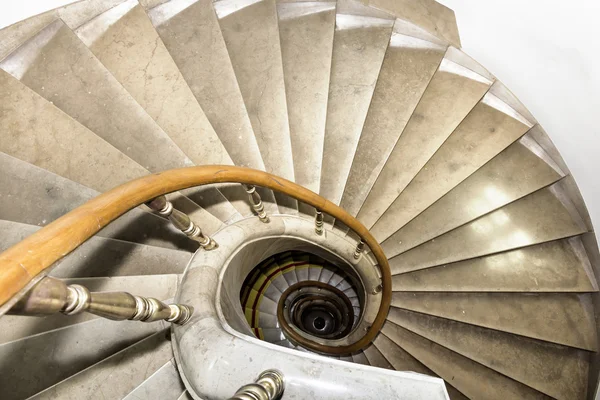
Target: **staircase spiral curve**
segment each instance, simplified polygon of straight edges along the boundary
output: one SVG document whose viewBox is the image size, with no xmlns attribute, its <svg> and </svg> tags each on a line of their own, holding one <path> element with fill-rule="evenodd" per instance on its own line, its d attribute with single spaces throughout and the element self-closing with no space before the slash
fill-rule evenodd
<svg viewBox="0 0 600 400">
<path fill-rule="evenodd" d="M 243 388 L 274 394 L 268 379 L 285 384 L 282 398 L 340 398 L 561 399 L 593 399 L 597 389 L 599 371 L 597 314 L 600 255 L 589 215 L 569 169 L 539 123 L 500 81 L 462 51 L 453 11 L 432 0 L 83 0 L 0 29 L 0 252 L 0 398 L 5 399 L 211 399 L 244 396 Z M 36 317 L 7 313 L 45 275 L 63 281 L 68 288 L 86 287 L 89 293 L 124 292 L 165 303 L 194 303 L 190 323 L 174 326 L 166 322 L 111 321 L 90 313 Z M 366 385 L 378 376 L 404 389 Z M 341 377 L 328 386 L 326 367 Z M 258 363 L 269 368 L 260 379 L 253 369 Z M 209 371 L 222 374 L 208 380 Z"/>
</svg>

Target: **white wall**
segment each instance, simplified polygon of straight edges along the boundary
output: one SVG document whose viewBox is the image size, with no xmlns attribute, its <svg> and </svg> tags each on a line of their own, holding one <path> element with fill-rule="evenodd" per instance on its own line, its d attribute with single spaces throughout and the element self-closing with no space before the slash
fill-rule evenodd
<svg viewBox="0 0 600 400">
<path fill-rule="evenodd" d="M 596 20 L 600 12 L 600 0 L 496 0 L 437 0 L 456 11 L 457 18 L 464 50 L 485 66 L 510 88 L 530 110 L 546 130 L 564 157 L 579 185 L 595 225 L 600 227 L 600 179 L 596 179 L 600 170 L 600 25 Z M 18 0 L 4 3 L 0 15 L 0 27 L 6 26 L 32 15 L 73 2 L 73 0 Z"/>
<path fill-rule="evenodd" d="M 463 50 L 491 71 L 522 101 L 545 129 L 563 156 L 582 192 L 595 226 L 600 230 L 600 127 L 600 25 L 597 21 L 600 10 L 600 1 L 596 0 L 474 0 L 437 0 L 455 11 L 460 32 Z"/>
</svg>

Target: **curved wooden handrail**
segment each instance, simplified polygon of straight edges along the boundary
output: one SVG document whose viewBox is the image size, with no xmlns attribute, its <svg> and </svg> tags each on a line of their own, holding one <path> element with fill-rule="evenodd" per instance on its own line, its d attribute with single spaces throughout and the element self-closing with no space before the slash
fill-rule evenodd
<svg viewBox="0 0 600 400">
<path fill-rule="evenodd" d="M 128 182 L 100 195 L 61 217 L 0 254 L 0 306 L 4 305 L 15 295 L 28 285 L 31 280 L 82 244 L 111 222 L 130 210 L 159 196 L 192 187 L 217 183 L 240 183 L 261 186 L 285 194 L 310 205 L 336 218 L 358 234 L 370 248 L 380 267 L 382 276 L 382 299 L 379 311 L 370 329 L 359 341 L 343 349 L 347 353 L 357 351 L 367 346 L 375 337 L 385 322 L 391 303 L 392 290 L 390 266 L 382 248 L 365 226 L 341 208 L 315 193 L 290 181 L 262 171 L 240 167 L 220 165 L 191 167 L 170 170 L 150 175 Z"/>
</svg>

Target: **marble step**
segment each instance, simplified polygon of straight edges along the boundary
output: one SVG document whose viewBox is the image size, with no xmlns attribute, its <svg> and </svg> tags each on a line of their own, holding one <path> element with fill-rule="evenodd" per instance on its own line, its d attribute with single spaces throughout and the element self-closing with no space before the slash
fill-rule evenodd
<svg viewBox="0 0 600 400">
<path fill-rule="evenodd" d="M 229 165 L 234 164 L 195 98 L 141 5 L 135 0 L 127 0 L 99 15 L 76 29 L 76 34 L 120 83 L 195 165 Z M 253 214 L 242 186 L 231 185 L 216 185 L 241 215 L 248 216 Z M 198 201 L 204 208 L 218 216 L 222 216 L 218 208 L 223 206 L 207 197 L 205 202 Z M 237 218 L 231 209 L 229 219 Z M 206 192 L 203 197 L 211 194 Z"/>
<path fill-rule="evenodd" d="M 394 22 L 393 32 L 379 74 L 367 115 L 355 153 L 340 205 L 352 215 L 357 215 L 362 205 L 395 145 L 443 58 L 448 45 L 415 26 L 399 19 Z"/>
<path fill-rule="evenodd" d="M 0 345 L 0 357 L 3 361 L 0 367 L 0 383 L 3 389 L 3 396 L 6 400 L 27 398 L 77 373 L 127 347 L 167 327 L 165 322 L 145 323 L 129 321 L 114 321 L 99 318 Z"/>
<path fill-rule="evenodd" d="M 519 336 L 435 317 L 394 308 L 388 316 L 388 320 L 423 337 L 484 365 L 556 399 L 584 399 L 587 391 L 588 359 L 589 353 L 579 350 L 530 339 Z"/>
<path fill-rule="evenodd" d="M 510 98 L 500 91 L 504 88 L 497 81 L 485 96 L 473 109 L 436 152 L 385 212 L 371 230 L 372 234 L 381 242 L 430 206 L 528 131 L 534 124 L 509 105 Z"/>
<path fill-rule="evenodd" d="M 6 106 L 0 120 L 0 126 L 8 137 L 0 143 L 0 151 L 6 154 L 49 171 L 98 191 L 103 192 L 128 181 L 147 175 L 148 171 L 83 126 L 9 74 L 0 69 L 0 99 Z M 214 220 L 220 224 L 215 217 L 184 196 L 175 194 L 171 197 L 177 207 L 200 219 Z M 36 119 L 28 118 L 28 110 L 36 114 Z M 31 147 L 35 142 L 35 152 Z"/>
<path fill-rule="evenodd" d="M 530 293 L 411 293 L 394 292 L 392 298 L 392 306 L 399 308 L 501 331 L 571 347 L 592 351 L 597 349 L 597 336 L 592 302 L 590 294 L 554 293 L 535 294 Z"/>
<path fill-rule="evenodd" d="M 393 291 L 438 292 L 598 292 L 598 285 L 583 245 L 579 237 L 574 237 L 540 244 L 500 253 L 466 260 L 441 266 L 392 276 Z"/>
<path fill-rule="evenodd" d="M 392 32 L 394 17 L 364 6 L 360 2 L 352 0 L 338 0 L 337 5 L 336 26 L 334 36 L 332 60 L 327 113 L 319 194 L 336 204 L 340 203 L 357 146 Z"/>
<path fill-rule="evenodd" d="M 55 399 L 74 400 L 86 399 L 97 400 L 121 400 L 129 393 L 153 374 L 173 357 L 171 343 L 168 337 L 168 330 L 164 329 L 122 350 L 36 395 L 30 399 L 35 400 L 51 400 Z"/>
<path fill-rule="evenodd" d="M 454 47 L 449 47 L 438 69 L 434 75 L 396 143 L 360 210 L 357 218 L 370 229 L 455 129 L 481 99 L 490 87 L 494 78 L 476 62 Z"/>
<path fill-rule="evenodd" d="M 113 276 L 159 275 L 164 274 L 182 274 L 191 257 L 189 252 L 174 250 L 113 239 L 94 236 L 56 264 L 52 269 L 51 275 L 58 278 L 76 278 Z M 40 227 L 16 222 L 0 220 L 0 252 L 5 250 L 40 229 Z"/>
<path fill-rule="evenodd" d="M 7 72 L 126 155 L 149 171 L 154 172 L 194 165 L 177 146 L 62 20 L 56 20 L 15 51 L 0 63 L 0 68 Z M 186 193 L 200 203 L 212 206 L 212 211 L 223 221 L 230 221 L 235 210 L 217 190 L 211 187 L 196 189 L 187 189 Z M 92 143 L 83 143 L 89 147 L 87 151 L 97 151 Z M 156 149 L 160 149 L 160 158 L 155 153 Z"/>
<path fill-rule="evenodd" d="M 147 170 L 86 128 L 12 76 L 0 69 L 0 101 L 3 105 L 3 111 L 0 117 L 0 127 L 3 133 L 3 139 L 0 143 L 0 151 L 19 159 L 99 191 L 105 191 L 125 182 L 148 174 Z M 30 118 L 30 114 L 35 114 L 36 118 Z"/>
<path fill-rule="evenodd" d="M 352 362 L 364 365 L 370 365 L 367 357 L 363 351 L 360 352 L 352 355 Z"/>
<path fill-rule="evenodd" d="M 393 367 L 387 360 L 374 344 L 371 344 L 370 346 L 364 349 L 364 353 L 368 361 L 371 366 L 380 368 L 389 369 L 394 369 Z"/>
<path fill-rule="evenodd" d="M 3 172 L 0 176 L 0 219 L 33 225 L 44 226 L 101 193 L 54 174 L 50 172 L 4 154 L 0 152 L 0 165 Z M 155 246 L 194 252 L 198 246 L 171 225 L 169 221 L 138 208 L 128 212 L 97 233 L 100 236 Z M 195 214 L 191 217 L 210 235 L 222 226 L 221 222 L 210 214 L 204 211 L 201 215 Z"/>
<path fill-rule="evenodd" d="M 169 300 L 175 297 L 178 285 L 179 275 L 165 275 L 114 277 L 86 278 L 76 278 L 62 279 L 68 284 L 78 284 L 87 287 L 90 291 L 101 292 L 125 291 L 137 295 L 155 298 L 162 300 Z M 100 318 L 92 314 L 84 313 L 72 316 L 68 316 L 61 314 L 44 317 L 33 317 L 6 315 L 0 320 L 0 345 L 74 325 Z"/>
<path fill-rule="evenodd" d="M 234 163 L 238 165 L 263 170 L 265 167 L 239 87 L 211 0 L 170 0 L 147 10 L 152 23 L 188 85 Z M 259 189 L 267 213 L 271 214 L 279 212 L 272 191 Z"/>
<path fill-rule="evenodd" d="M 183 392 L 177 400 L 194 400 L 191 396 L 187 390 Z"/>
<path fill-rule="evenodd" d="M 559 169 L 535 141 L 526 134 L 522 139 L 514 143 L 486 164 L 419 215 L 389 237 L 384 243 L 389 242 L 389 248 L 393 255 L 406 251 L 495 210 L 553 183 L 564 177 L 564 172 Z"/>
<path fill-rule="evenodd" d="M 373 343 L 389 364 L 390 368 L 402 371 L 407 371 L 414 372 L 426 375 L 438 377 L 436 374 L 403 349 L 384 334 L 380 333 Z M 462 400 L 467 398 L 459 392 L 453 387 L 446 382 L 446 387 L 451 400 Z"/>
<path fill-rule="evenodd" d="M 545 395 L 473 361 L 388 321 L 381 331 L 389 338 L 413 357 L 417 359 L 428 368 L 447 382 L 452 382 L 452 385 L 469 399 L 478 400 L 534 399 L 551 399 Z"/>
<path fill-rule="evenodd" d="M 380 9 L 390 13 L 401 19 L 408 21 L 422 28 L 459 48 L 461 45 L 457 23 L 453 10 L 434 0 L 421 0 L 417 3 L 411 0 L 361 0 L 364 4 L 374 8 Z"/>
<path fill-rule="evenodd" d="M 248 0 L 244 1 L 228 0 L 215 0 L 213 4 L 228 52 L 264 164 L 267 171 L 294 182 L 294 168 L 289 125 L 277 15 L 276 0 Z M 295 213 L 298 207 L 296 199 L 275 193 L 280 213 Z"/>
<path fill-rule="evenodd" d="M 178 400 L 181 395 L 185 391 L 185 387 L 179 375 L 174 359 L 171 359 L 131 392 L 122 399 L 125 400 Z"/>
<path fill-rule="evenodd" d="M 281 2 L 277 4 L 278 20 L 284 76 L 294 167 L 295 182 L 315 192 L 319 192 L 326 118 L 334 32 L 336 2 Z M 314 215 L 314 209 L 300 204 L 299 209 L 308 215 Z"/>
<path fill-rule="evenodd" d="M 393 242 L 383 242 L 382 247 L 390 259 L 390 264 L 393 274 L 408 272 L 468 259 L 578 235 L 586 232 L 587 228 L 559 182 L 558 182 L 499 209 L 399 255 L 391 247 Z"/>
</svg>

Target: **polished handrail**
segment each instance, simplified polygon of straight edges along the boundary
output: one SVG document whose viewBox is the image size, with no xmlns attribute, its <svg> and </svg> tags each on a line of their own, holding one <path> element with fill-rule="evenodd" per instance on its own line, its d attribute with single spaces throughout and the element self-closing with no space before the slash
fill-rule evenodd
<svg viewBox="0 0 600 400">
<path fill-rule="evenodd" d="M 382 248 L 366 227 L 343 209 L 315 193 L 286 179 L 261 171 L 248 168 L 222 165 L 211 165 L 174 169 L 150 175 L 128 182 L 100 195 L 61 217 L 0 254 L 0 307 L 8 302 L 48 268 L 82 244 L 111 222 L 130 210 L 162 195 L 197 186 L 219 183 L 236 183 L 261 186 L 287 195 L 312 206 L 342 222 L 356 233 L 368 245 L 380 268 L 382 279 L 382 300 L 376 317 L 372 325 L 363 337 L 353 344 L 343 347 L 332 347 L 331 351 L 349 353 L 360 350 L 372 342 L 385 322 L 391 303 L 392 291 L 390 266 Z"/>
</svg>

